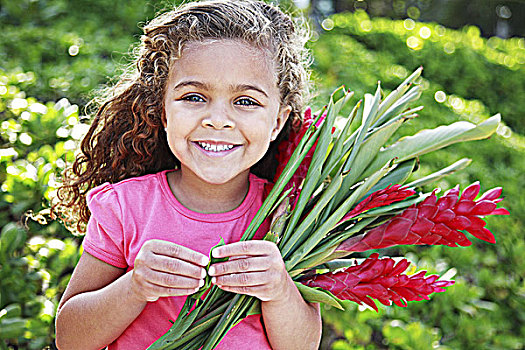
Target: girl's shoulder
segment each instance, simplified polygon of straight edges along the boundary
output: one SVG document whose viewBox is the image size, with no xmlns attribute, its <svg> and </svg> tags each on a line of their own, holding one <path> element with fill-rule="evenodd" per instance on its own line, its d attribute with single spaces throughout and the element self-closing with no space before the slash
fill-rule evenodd
<svg viewBox="0 0 525 350">
<path fill-rule="evenodd" d="M 115 183 L 106 182 L 89 190 L 87 194 L 87 199 L 97 196 L 102 196 L 107 195 L 111 193 L 118 192 L 124 192 L 135 191 L 139 189 L 146 189 L 158 185 L 159 176 L 161 176 L 170 170 L 164 170 L 157 173 L 152 174 L 148 174 L 141 176 L 129 178 L 123 180 Z"/>
<path fill-rule="evenodd" d="M 95 205 L 121 205 L 123 201 L 141 201 L 145 199 L 150 198 L 152 193 L 159 191 L 162 179 L 162 178 L 168 170 L 163 170 L 161 172 L 130 178 L 114 183 L 106 182 L 93 188 L 87 192 L 86 199 L 89 208 Z"/>
</svg>

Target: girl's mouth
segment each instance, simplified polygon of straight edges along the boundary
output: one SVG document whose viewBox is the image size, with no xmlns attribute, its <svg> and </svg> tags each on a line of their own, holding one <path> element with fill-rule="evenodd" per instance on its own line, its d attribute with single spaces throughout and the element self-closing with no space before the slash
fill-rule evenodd
<svg viewBox="0 0 525 350">
<path fill-rule="evenodd" d="M 199 148 L 209 153 L 222 154 L 230 153 L 229 152 L 231 151 L 240 146 L 240 145 L 231 144 L 223 143 L 219 144 L 215 143 L 210 143 L 203 141 L 197 141 L 192 143 L 196 144 Z"/>
</svg>

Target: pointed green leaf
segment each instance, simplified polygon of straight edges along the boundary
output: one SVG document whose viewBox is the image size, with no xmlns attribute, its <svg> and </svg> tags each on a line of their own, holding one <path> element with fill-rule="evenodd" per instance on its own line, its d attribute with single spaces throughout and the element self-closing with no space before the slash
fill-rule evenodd
<svg viewBox="0 0 525 350">
<path fill-rule="evenodd" d="M 333 148 L 329 155 L 325 164 L 322 172 L 321 179 L 325 179 L 332 171 L 341 160 L 346 153 L 350 150 L 352 143 L 346 141 L 348 140 L 347 135 L 349 132 L 351 125 L 355 118 L 360 105 L 362 104 L 360 100 L 354 107 L 352 111 L 349 115 L 346 122 L 344 127 L 335 143 Z"/>
<path fill-rule="evenodd" d="M 356 259 L 336 259 L 319 265 L 313 268 L 316 270 L 327 270 L 330 272 L 349 267 L 354 266 L 356 262 Z"/>
<path fill-rule="evenodd" d="M 388 160 L 397 157 L 399 162 L 410 159 L 447 146 L 459 142 L 482 139 L 490 136 L 495 132 L 500 121 L 500 116 L 496 115 L 477 125 L 463 121 L 444 126 L 440 126 L 434 129 L 427 129 L 419 132 L 414 135 L 402 138 L 394 144 L 380 151 L 377 156 L 367 169 L 367 170 L 360 178 L 364 178 L 378 169 Z"/>
<path fill-rule="evenodd" d="M 315 206 L 305 219 L 301 223 L 294 231 L 294 234 L 286 244 L 282 245 L 281 252 L 282 256 L 286 258 L 289 254 L 289 252 L 294 251 L 297 246 L 303 242 L 300 238 L 305 236 L 304 233 L 312 224 L 318 217 L 321 212 L 324 208 L 330 201 L 340 188 L 341 186 L 343 175 L 340 175 L 333 180 L 328 187 L 323 193 Z"/>
<path fill-rule="evenodd" d="M 409 104 L 419 99 L 421 95 L 421 86 L 414 86 L 404 95 L 402 96 L 373 124 L 372 127 L 376 127 L 383 124 L 400 113 L 401 113 L 407 108 Z"/>
<path fill-rule="evenodd" d="M 399 184 L 403 184 L 413 172 L 416 165 L 416 159 L 410 159 L 410 160 L 403 162 L 399 164 L 391 171 L 386 175 L 367 193 L 362 197 L 364 198 L 368 197 L 372 193 L 385 188 L 389 185 Z"/>
<path fill-rule="evenodd" d="M 311 303 L 323 303 L 337 308 L 341 310 L 345 310 L 340 300 L 336 297 L 330 292 L 320 288 L 314 288 L 306 286 L 299 282 L 294 282 L 297 288 L 301 294 L 304 300 Z"/>
<path fill-rule="evenodd" d="M 394 122 L 384 126 L 376 131 L 368 137 L 366 138 L 356 156 L 349 174 L 347 176 L 343 184 L 343 188 L 349 188 L 353 185 L 380 150 L 397 129 L 403 124 L 403 118 Z"/>
<path fill-rule="evenodd" d="M 377 120 L 380 118 L 385 121 L 389 118 L 381 118 L 385 112 L 395 103 L 399 100 L 400 97 L 404 95 L 406 91 L 407 91 L 417 78 L 419 78 L 423 69 L 422 67 L 419 67 L 402 83 L 393 91 L 386 97 L 379 107 L 374 124 L 376 124 Z M 377 123 L 378 125 L 382 123 Z"/>
<path fill-rule="evenodd" d="M 406 185 L 408 187 L 420 187 L 429 183 L 434 182 L 455 172 L 463 169 L 467 167 L 471 163 L 471 159 L 464 158 L 447 167 L 440 170 L 424 177 L 414 181 Z"/>
<path fill-rule="evenodd" d="M 350 155 L 345 164 L 343 169 L 343 173 L 346 173 L 351 170 L 354 166 L 354 160 L 358 153 L 361 148 L 364 139 L 369 129 L 374 117 L 377 112 L 380 100 L 380 86 L 378 86 L 375 95 L 365 94 L 362 115 L 362 122 L 358 132 L 357 138 L 352 148 Z"/>
</svg>

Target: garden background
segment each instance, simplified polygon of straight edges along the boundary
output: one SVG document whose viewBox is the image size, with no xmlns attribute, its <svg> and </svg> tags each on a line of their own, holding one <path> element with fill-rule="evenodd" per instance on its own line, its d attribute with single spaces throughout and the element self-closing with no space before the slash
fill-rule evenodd
<svg viewBox="0 0 525 350">
<path fill-rule="evenodd" d="M 310 105 L 318 107 L 324 104 L 331 91 L 342 84 L 356 92 L 354 100 L 375 89 L 378 79 L 388 92 L 419 66 L 424 66 L 422 84 L 425 89 L 419 103 L 425 106 L 419 117 L 404 126 L 400 134 L 413 134 L 418 130 L 462 120 L 478 123 L 499 112 L 504 122 L 490 139 L 456 145 L 422 157 L 418 178 L 465 157 L 473 160 L 468 168 L 433 184 L 447 189 L 459 183 L 462 188 L 479 179 L 483 190 L 503 185 L 505 200 L 501 203 L 512 212 L 510 217 L 488 218 L 488 225 L 497 238 L 495 246 L 475 239 L 474 246 L 468 248 L 422 247 L 391 248 L 380 252 L 390 256 L 407 256 L 417 267 L 455 279 L 456 283 L 444 293 L 433 295 L 431 301 L 410 303 L 407 308 L 381 307 L 379 313 L 349 303 L 346 313 L 324 307 L 323 349 L 523 349 L 525 336 L 525 246 L 523 238 L 525 219 L 525 197 L 521 192 L 525 179 L 525 41 L 520 23 L 525 23 L 524 5 L 514 1 L 474 1 L 466 9 L 460 6 L 463 1 L 315 1 L 301 11 L 311 14 L 313 35 L 309 45 L 315 57 L 312 67 L 316 94 Z M 25 219 L 24 213 L 46 209 L 65 165 L 70 162 L 89 121 L 85 107 L 96 89 L 116 76 L 129 59 L 130 45 L 138 41 L 141 25 L 166 5 L 166 1 L 44 0 L 0 0 L 0 181 L 0 349 L 54 349 L 54 317 L 58 303 L 80 254 L 81 238 L 73 235 L 57 222 L 39 222 Z M 483 25 L 462 27 L 460 11 L 470 9 L 495 11 Z M 281 1 L 284 7 L 299 11 L 291 1 Z M 437 17 L 435 3 L 448 7 Z M 340 10 L 353 10 L 328 17 L 329 13 Z M 308 2 L 295 0 L 295 5 L 306 6 Z M 432 18 L 450 26 L 429 22 Z M 503 39 L 494 35 L 515 37 Z"/>
</svg>

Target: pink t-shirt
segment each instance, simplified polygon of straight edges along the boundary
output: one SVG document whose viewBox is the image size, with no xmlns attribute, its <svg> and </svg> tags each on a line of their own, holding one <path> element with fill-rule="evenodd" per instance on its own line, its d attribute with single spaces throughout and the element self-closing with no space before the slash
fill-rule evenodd
<svg viewBox="0 0 525 350">
<path fill-rule="evenodd" d="M 128 179 L 115 184 L 104 183 L 88 192 L 87 201 L 91 214 L 83 244 L 84 250 L 95 257 L 113 266 L 129 270 L 133 269 L 135 258 L 144 242 L 151 239 L 166 240 L 189 248 L 209 256 L 210 249 L 218 243 L 222 237 L 226 243 L 238 241 L 262 204 L 265 182 L 251 173 L 249 179 L 250 185 L 248 193 L 240 206 L 229 212 L 214 214 L 205 214 L 192 211 L 182 206 L 171 192 L 166 177 L 168 170 L 157 173 Z M 175 320 L 181 309 L 186 297 L 165 297 L 147 304 L 143 311 L 115 341 L 108 346 L 108 350 L 122 350 L 145 349 L 166 332 L 171 326 L 170 320 Z M 252 315 L 245 319 L 229 331 L 216 349 L 233 350 L 237 349 L 264 350 L 271 349 L 267 339 L 260 315 Z M 269 224 L 265 221 L 254 238 L 261 239 L 268 230 Z"/>
</svg>

